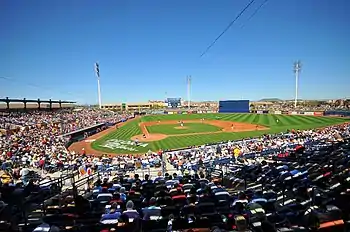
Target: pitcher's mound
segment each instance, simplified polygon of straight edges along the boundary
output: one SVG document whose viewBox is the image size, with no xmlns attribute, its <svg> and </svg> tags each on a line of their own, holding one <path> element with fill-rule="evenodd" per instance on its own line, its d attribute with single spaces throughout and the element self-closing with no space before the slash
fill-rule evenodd
<svg viewBox="0 0 350 232">
<path fill-rule="evenodd" d="M 177 129 L 187 129 L 189 127 L 183 126 L 178 126 L 173 128 Z"/>
<path fill-rule="evenodd" d="M 148 134 L 144 139 L 143 135 L 137 135 L 132 137 L 131 140 L 136 140 L 136 139 L 140 142 L 149 142 L 161 140 L 167 138 L 168 136 L 164 134 Z"/>
</svg>

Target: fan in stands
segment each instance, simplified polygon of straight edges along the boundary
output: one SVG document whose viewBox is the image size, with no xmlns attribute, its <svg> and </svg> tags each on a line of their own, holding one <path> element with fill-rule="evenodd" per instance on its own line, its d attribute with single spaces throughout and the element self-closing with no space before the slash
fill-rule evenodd
<svg viewBox="0 0 350 232">
<path fill-rule="evenodd" d="M 297 131 L 272 135 L 264 135 L 260 138 L 195 147 L 176 151 L 160 151 L 156 153 L 151 152 L 138 157 L 127 155 L 116 157 L 103 156 L 95 157 L 90 154 L 73 154 L 69 152 L 61 152 L 54 140 L 42 134 L 50 133 L 45 127 L 39 136 L 41 143 L 34 142 L 32 134 L 39 133 L 37 128 L 21 133 L 25 140 L 16 139 L 12 141 L 13 137 L 22 138 L 17 134 L 2 139 L 6 152 L 2 154 L 3 182 L 1 186 L 0 216 L 2 221 L 0 225 L 3 231 L 32 231 L 36 228 L 57 229 L 61 231 L 173 231 L 186 230 L 219 231 L 322 231 L 346 231 L 350 214 L 350 125 L 338 125 L 317 130 Z M 65 170 L 55 177 L 44 180 L 34 175 L 29 176 L 25 168 L 39 167 L 41 159 L 42 168 Z M 167 171 L 163 172 L 160 166 L 166 167 Z M 135 171 L 136 164 L 140 169 Z"/>
</svg>

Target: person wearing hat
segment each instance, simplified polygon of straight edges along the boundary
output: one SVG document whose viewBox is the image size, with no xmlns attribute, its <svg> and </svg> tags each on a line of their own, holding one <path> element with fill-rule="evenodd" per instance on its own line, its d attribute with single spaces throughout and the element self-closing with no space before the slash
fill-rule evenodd
<svg viewBox="0 0 350 232">
<path fill-rule="evenodd" d="M 143 208 L 142 211 L 144 216 L 143 219 L 146 220 L 151 220 L 151 217 L 154 216 L 158 217 L 161 216 L 161 208 L 157 206 L 156 205 L 156 198 L 154 197 L 152 197 L 149 202 L 149 207 Z"/>
</svg>

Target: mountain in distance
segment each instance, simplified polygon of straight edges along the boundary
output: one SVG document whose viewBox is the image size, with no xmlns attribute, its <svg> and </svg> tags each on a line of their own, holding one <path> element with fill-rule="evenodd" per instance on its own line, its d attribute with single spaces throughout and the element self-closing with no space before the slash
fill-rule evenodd
<svg viewBox="0 0 350 232">
<path fill-rule="evenodd" d="M 282 102 L 283 100 L 276 98 L 267 98 L 259 100 L 259 102 Z"/>
</svg>

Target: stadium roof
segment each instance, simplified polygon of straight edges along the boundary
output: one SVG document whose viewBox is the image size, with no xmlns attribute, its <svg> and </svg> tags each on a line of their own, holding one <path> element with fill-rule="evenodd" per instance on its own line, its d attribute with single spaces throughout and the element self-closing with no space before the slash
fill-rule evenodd
<svg viewBox="0 0 350 232">
<path fill-rule="evenodd" d="M 6 97 L 8 98 L 0 98 L 0 102 L 18 102 L 23 103 L 21 102 L 34 103 L 38 103 L 40 101 L 42 103 L 69 103 L 73 104 L 77 102 L 72 101 L 68 101 L 54 100 L 50 100 L 52 99 L 47 100 L 35 99 L 37 100 L 22 98 L 24 99 L 13 99 Z"/>
</svg>

